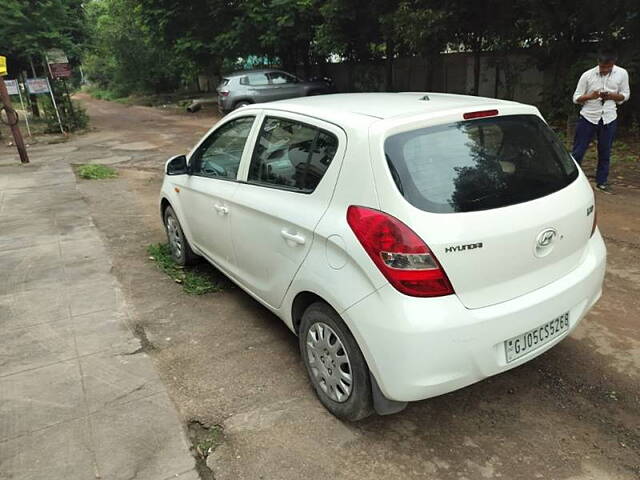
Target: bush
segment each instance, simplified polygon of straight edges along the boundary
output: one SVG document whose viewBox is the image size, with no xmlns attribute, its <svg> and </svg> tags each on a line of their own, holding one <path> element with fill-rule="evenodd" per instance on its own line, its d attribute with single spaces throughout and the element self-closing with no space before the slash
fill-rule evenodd
<svg viewBox="0 0 640 480">
<path fill-rule="evenodd" d="M 73 132 L 78 130 L 87 128 L 89 124 L 89 118 L 84 108 L 78 103 L 64 97 L 56 95 L 56 100 L 63 128 L 65 132 Z M 40 101 L 40 107 L 44 110 L 46 123 L 45 133 L 60 133 L 60 127 L 56 113 L 49 96 Z"/>
</svg>

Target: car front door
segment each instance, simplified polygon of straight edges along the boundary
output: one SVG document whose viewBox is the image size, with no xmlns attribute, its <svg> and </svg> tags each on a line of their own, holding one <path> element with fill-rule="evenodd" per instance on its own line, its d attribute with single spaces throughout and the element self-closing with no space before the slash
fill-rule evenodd
<svg viewBox="0 0 640 480">
<path fill-rule="evenodd" d="M 279 307 L 294 276 L 311 247 L 315 228 L 329 205 L 345 150 L 346 138 L 344 131 L 334 125 L 299 115 L 275 113 L 266 114 L 261 124 L 249 164 L 240 177 L 246 180 L 240 183 L 234 199 L 234 214 L 231 220 L 232 236 L 240 283 L 269 306 Z"/>
<path fill-rule="evenodd" d="M 190 175 L 184 177 L 178 186 L 182 210 L 195 247 L 223 270 L 233 271 L 234 261 L 229 219 L 233 214 L 232 199 L 238 188 L 237 177 L 243 155 L 247 149 L 248 141 L 256 116 L 242 116 L 226 122 L 207 136 L 193 152 L 189 159 L 189 167 Z"/>
<path fill-rule="evenodd" d="M 273 91 L 273 100 L 277 100 L 298 97 L 304 95 L 304 90 L 298 79 L 284 72 L 275 71 L 267 74 L 269 78 Z"/>
</svg>

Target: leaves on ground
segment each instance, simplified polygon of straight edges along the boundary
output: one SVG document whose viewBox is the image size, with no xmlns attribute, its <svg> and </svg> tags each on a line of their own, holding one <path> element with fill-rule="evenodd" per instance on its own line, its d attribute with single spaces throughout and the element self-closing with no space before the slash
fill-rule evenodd
<svg viewBox="0 0 640 480">
<path fill-rule="evenodd" d="M 207 274 L 188 267 L 186 268 L 179 265 L 174 261 L 171 255 L 169 244 L 153 244 L 148 246 L 147 251 L 149 255 L 149 259 L 155 261 L 159 268 L 175 281 L 176 283 L 181 284 L 186 293 L 194 295 L 200 295 L 221 290 L 220 285 Z"/>
</svg>

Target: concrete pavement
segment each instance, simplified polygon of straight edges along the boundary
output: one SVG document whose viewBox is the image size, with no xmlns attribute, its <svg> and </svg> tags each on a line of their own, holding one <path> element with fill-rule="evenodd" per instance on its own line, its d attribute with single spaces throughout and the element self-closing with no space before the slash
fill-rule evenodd
<svg viewBox="0 0 640 480">
<path fill-rule="evenodd" d="M 30 149 L 33 163 L 25 166 L 15 165 L 14 154 L 0 156 L 0 479 L 150 479 L 159 480 L 173 478 L 190 480 L 198 478 L 182 425 L 171 401 L 152 364 L 129 327 L 128 310 L 117 282 L 111 271 L 111 262 L 99 233 L 91 219 L 87 205 L 76 187 L 75 176 L 65 157 L 76 148 L 64 145 L 40 146 Z"/>
</svg>

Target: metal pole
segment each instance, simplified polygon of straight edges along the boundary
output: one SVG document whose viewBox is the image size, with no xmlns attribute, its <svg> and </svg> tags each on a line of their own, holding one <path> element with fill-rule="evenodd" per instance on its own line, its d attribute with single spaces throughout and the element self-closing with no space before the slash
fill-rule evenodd
<svg viewBox="0 0 640 480">
<path fill-rule="evenodd" d="M 45 77 L 49 90 L 52 100 L 53 104 L 56 114 L 57 118 L 62 134 L 65 134 L 62 124 L 57 106 L 52 88 L 48 77 Z"/>
<path fill-rule="evenodd" d="M 25 115 L 25 119 L 27 131 L 30 138 L 32 136 L 31 133 L 29 124 L 28 119 L 28 113 L 26 109 L 22 98 L 20 86 L 20 84 L 17 79 L 16 81 L 18 88 L 18 93 L 21 105 Z"/>
<path fill-rule="evenodd" d="M 6 112 L 9 120 L 9 124 L 20 158 L 22 164 L 29 163 L 29 160 L 25 145 L 18 125 L 18 115 L 12 107 L 9 95 L 3 77 L 0 75 L 0 98 Z M 11 114 L 15 115 L 15 125 L 11 118 Z"/>
</svg>

